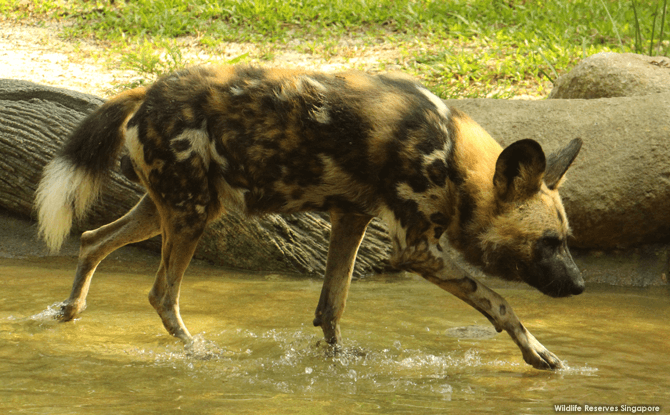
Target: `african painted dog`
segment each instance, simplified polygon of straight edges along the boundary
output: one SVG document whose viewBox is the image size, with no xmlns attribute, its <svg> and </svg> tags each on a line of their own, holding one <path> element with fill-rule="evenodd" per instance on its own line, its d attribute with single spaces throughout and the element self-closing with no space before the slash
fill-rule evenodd
<svg viewBox="0 0 670 415">
<path fill-rule="evenodd" d="M 133 89 L 112 98 L 82 122 L 46 169 L 36 196 L 41 233 L 50 248 L 56 250 L 69 232 L 73 218 L 81 218 L 100 192 L 102 181 L 117 160 L 124 144 L 129 155 L 122 158 L 122 169 L 129 178 L 140 182 L 148 192 L 133 209 L 117 221 L 82 235 L 79 262 L 70 298 L 63 305 L 59 319 L 70 320 L 83 310 L 91 278 L 99 262 L 118 247 L 162 234 L 162 259 L 149 299 L 169 333 L 188 343 L 192 339 L 178 312 L 181 279 L 206 225 L 229 210 L 238 209 L 249 215 L 320 210 L 330 212 L 332 227 L 325 279 L 314 322 L 332 345 L 341 342 L 339 321 L 344 309 L 356 254 L 370 219 L 380 216 L 389 226 L 394 248 L 392 263 L 399 269 L 415 272 L 474 307 L 491 321 L 498 331 L 506 330 L 522 351 L 525 361 L 537 368 L 561 368 L 561 361 L 531 336 L 505 300 L 444 257 L 442 244 L 448 243 L 462 253 L 465 259 L 488 273 L 509 280 L 522 280 L 554 298 L 582 293 L 585 285 L 567 247 L 568 221 L 556 188 L 581 147 L 579 138 L 546 159 L 540 144 L 527 138 L 502 149 L 480 126 L 409 78 L 392 75 L 371 75 L 355 72 L 329 74 L 248 67 L 196 67 L 165 76 L 148 89 Z"/>
</svg>

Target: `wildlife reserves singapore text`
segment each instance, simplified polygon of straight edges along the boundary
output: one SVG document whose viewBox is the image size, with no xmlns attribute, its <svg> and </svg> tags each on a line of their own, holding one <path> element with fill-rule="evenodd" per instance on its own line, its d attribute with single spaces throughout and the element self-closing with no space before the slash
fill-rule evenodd
<svg viewBox="0 0 670 415">
<path fill-rule="evenodd" d="M 616 412 L 623 413 L 660 413 L 661 407 L 657 405 L 627 405 L 623 404 L 619 405 L 593 405 L 585 404 L 581 405 L 577 404 L 555 404 L 554 407 L 555 412 L 580 412 L 591 413 L 589 412 L 597 413 L 612 413 Z"/>
</svg>

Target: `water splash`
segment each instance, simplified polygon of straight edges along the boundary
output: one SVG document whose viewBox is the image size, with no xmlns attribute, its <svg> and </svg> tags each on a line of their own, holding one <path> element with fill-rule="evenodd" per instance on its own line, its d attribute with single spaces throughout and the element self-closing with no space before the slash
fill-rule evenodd
<svg viewBox="0 0 670 415">
<path fill-rule="evenodd" d="M 58 302 L 51 305 L 47 307 L 47 309 L 30 317 L 31 320 L 38 321 L 56 320 L 62 312 L 63 307 L 67 304 L 63 301 L 62 302 Z"/>
<path fill-rule="evenodd" d="M 228 358 L 233 356 L 233 353 L 220 347 L 214 341 L 208 340 L 204 337 L 206 333 L 199 333 L 194 336 L 192 342 L 184 346 L 184 357 L 192 359 L 205 361 L 212 360 L 219 360 L 223 358 Z"/>
<path fill-rule="evenodd" d="M 172 345 L 167 345 L 165 351 L 155 352 L 151 350 L 143 350 L 135 349 L 136 353 L 154 355 L 157 362 L 174 361 L 195 362 L 193 361 L 202 362 L 228 360 L 237 356 L 239 353 L 226 349 L 218 345 L 215 341 L 209 340 L 205 337 L 207 333 L 200 333 L 193 336 L 193 340 L 189 343 L 182 346 L 181 342 L 176 342 Z"/>
<path fill-rule="evenodd" d="M 245 376 L 250 384 L 270 387 L 281 393 L 309 392 L 315 390 L 332 389 L 334 393 L 348 395 L 355 394 L 362 389 L 373 389 L 383 393 L 427 393 L 440 396 L 442 400 L 451 400 L 454 389 L 449 380 L 465 368 L 491 366 L 502 367 L 518 366 L 518 364 L 495 360 L 484 360 L 477 349 L 459 350 L 438 354 L 404 347 L 400 341 L 395 341 L 391 348 L 378 350 L 361 347 L 356 341 L 348 341 L 342 346 L 333 347 L 311 332 L 272 329 L 258 334 L 258 338 L 270 342 L 263 347 L 268 353 L 258 353 L 252 360 L 256 368 L 246 371 Z"/>
<path fill-rule="evenodd" d="M 436 396 L 445 401 L 451 400 L 460 374 L 473 368 L 495 367 L 495 370 L 518 368 L 520 363 L 485 358 L 477 348 L 450 350 L 440 353 L 407 347 L 397 340 L 386 349 L 374 349 L 362 347 L 354 340 L 347 340 L 344 345 L 331 346 L 312 330 L 303 328 L 298 330 L 272 329 L 263 332 L 244 329 L 229 330 L 209 336 L 205 333 L 197 334 L 189 345 L 181 346 L 176 342 L 165 346 L 163 350 L 132 350 L 133 354 L 146 357 L 156 364 L 184 368 L 190 376 L 199 377 L 205 375 L 230 379 L 234 377 L 239 382 L 247 383 L 249 387 L 275 391 L 282 394 L 309 393 L 325 390 L 344 396 L 356 395 L 361 390 L 375 390 L 382 394 L 403 394 L 409 398 L 414 394 L 425 396 Z M 586 367 L 569 367 L 556 373 L 585 376 L 593 376 L 598 369 Z M 217 342 L 207 338 L 226 338 Z M 458 394 L 465 393 L 459 387 Z"/>
<path fill-rule="evenodd" d="M 564 360 L 563 362 L 564 368 L 558 370 L 556 373 L 563 375 L 568 375 L 591 376 L 597 376 L 599 369 L 595 367 L 589 367 L 587 363 L 583 366 L 575 366 L 575 367 L 568 365 L 568 362 Z"/>
</svg>

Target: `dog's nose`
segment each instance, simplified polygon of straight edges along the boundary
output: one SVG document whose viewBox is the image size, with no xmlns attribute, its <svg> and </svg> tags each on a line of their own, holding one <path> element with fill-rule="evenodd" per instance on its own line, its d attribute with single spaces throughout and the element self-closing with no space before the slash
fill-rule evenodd
<svg viewBox="0 0 670 415">
<path fill-rule="evenodd" d="M 570 293 L 570 294 L 574 295 L 578 295 L 582 293 L 585 289 L 585 285 L 584 281 L 580 277 L 580 281 L 574 283 L 571 288 Z"/>
</svg>

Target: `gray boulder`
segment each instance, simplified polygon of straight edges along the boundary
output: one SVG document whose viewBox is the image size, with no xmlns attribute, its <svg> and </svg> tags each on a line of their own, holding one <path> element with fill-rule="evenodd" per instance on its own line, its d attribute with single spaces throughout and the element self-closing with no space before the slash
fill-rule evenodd
<svg viewBox="0 0 670 415">
<path fill-rule="evenodd" d="M 645 96 L 587 100 L 506 101 L 483 99 L 451 100 L 446 102 L 463 110 L 479 123 L 495 138 L 505 146 L 519 139 L 532 138 L 540 142 L 547 153 L 556 150 L 575 137 L 581 137 L 585 142 L 561 189 L 561 193 L 574 235 L 571 246 L 593 249 L 629 248 L 634 246 L 670 240 L 670 93 Z"/>
<path fill-rule="evenodd" d="M 621 54 L 617 53 L 605 52 L 593 55 L 583 60 L 568 73 L 561 76 L 555 81 L 555 85 L 549 96 L 550 99 L 588 99 L 622 97 L 641 96 L 658 93 L 670 92 L 670 58 L 664 57 L 656 57 L 627 53 Z"/>
</svg>

